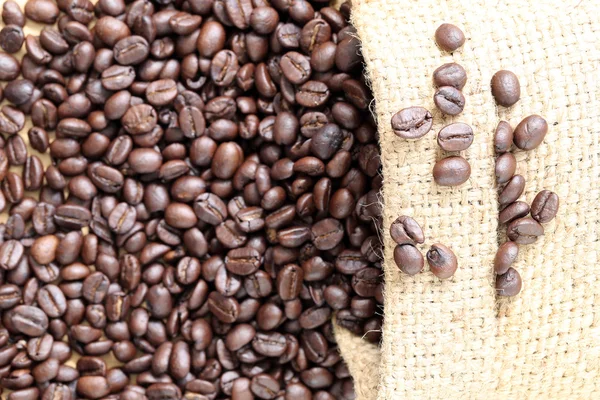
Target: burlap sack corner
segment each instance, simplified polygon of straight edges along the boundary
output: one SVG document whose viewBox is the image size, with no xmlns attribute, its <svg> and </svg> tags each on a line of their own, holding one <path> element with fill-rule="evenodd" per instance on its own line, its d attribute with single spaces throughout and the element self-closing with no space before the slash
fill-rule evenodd
<svg viewBox="0 0 600 400">
<path fill-rule="evenodd" d="M 362 40 L 364 54 L 377 105 L 384 174 L 384 211 L 386 303 L 381 353 L 373 346 L 337 329 L 338 342 L 355 380 L 358 399 L 457 399 L 575 399 L 600 397 L 600 268 L 597 264 L 600 251 L 600 97 L 598 73 L 600 66 L 600 3 L 587 0 L 530 2 L 513 0 L 439 1 L 353 0 L 353 21 Z M 530 202 L 538 191 L 546 188 L 557 192 L 561 200 L 558 218 L 546 226 L 546 234 L 534 245 L 521 247 L 517 265 L 525 283 L 521 295 L 513 299 L 497 299 L 493 286 L 492 260 L 499 244 L 497 190 L 494 182 L 492 136 L 498 120 L 505 119 L 516 125 L 524 116 L 535 113 L 545 116 L 551 127 L 543 145 L 531 152 L 517 151 L 518 171 L 528 183 L 522 199 Z M 389 125 L 391 114 L 408 105 L 422 105 L 433 111 L 431 73 L 442 63 L 456 61 L 466 68 L 469 78 L 464 91 L 468 102 L 463 114 L 448 119 L 436 112 L 433 132 L 420 141 L 408 142 L 394 136 Z M 441 282 L 427 272 L 414 277 L 402 276 L 393 264 L 391 240 L 385 228 L 399 214 L 413 215 L 425 228 L 427 240 L 423 250 L 436 241 L 450 245 L 459 257 L 460 268 L 453 280 Z M 469 123 L 477 134 L 474 144 L 463 154 L 473 167 L 470 181 L 458 188 L 441 188 L 432 183 L 431 170 L 435 161 L 443 156 L 435 142 L 435 131 L 452 120 Z M 509 109 L 497 109 L 489 91 L 489 81 L 494 72 L 502 68 L 513 70 L 520 78 L 523 96 L 518 104 Z M 453 54 L 440 52 L 433 39 L 434 30 L 444 21 L 458 24 L 468 36 L 465 47 Z"/>
</svg>

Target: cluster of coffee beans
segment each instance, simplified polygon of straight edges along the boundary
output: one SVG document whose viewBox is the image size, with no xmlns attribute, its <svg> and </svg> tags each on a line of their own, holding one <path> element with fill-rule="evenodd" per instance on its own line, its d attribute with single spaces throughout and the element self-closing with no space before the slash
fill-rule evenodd
<svg viewBox="0 0 600 400">
<path fill-rule="evenodd" d="M 538 193 L 530 206 L 525 202 L 517 200 L 525 190 L 525 178 L 521 175 L 515 174 L 517 166 L 516 158 L 510 151 L 512 144 L 523 150 L 531 150 L 541 144 L 548 130 L 548 126 L 545 120 L 536 114 L 527 117 L 513 130 L 508 122 L 502 121 L 498 124 L 494 138 L 494 148 L 498 155 L 495 166 L 495 174 L 498 185 L 502 185 L 499 194 L 499 204 L 501 208 L 499 219 L 499 224 L 508 224 L 506 233 L 509 240 L 500 246 L 494 260 L 494 270 L 497 275 L 496 282 L 496 289 L 499 296 L 513 296 L 521 292 L 522 282 L 519 272 L 511 266 L 518 256 L 519 244 L 530 244 L 535 242 L 539 236 L 544 235 L 544 229 L 541 223 L 546 223 L 552 220 L 557 214 L 559 203 L 559 197 L 554 193 L 545 189 Z M 526 216 L 531 213 L 531 217 Z"/>
<path fill-rule="evenodd" d="M 409 275 L 414 275 L 422 271 L 424 264 L 424 259 L 421 253 L 415 245 L 424 243 L 425 237 L 421 227 L 413 218 L 406 216 L 400 216 L 390 225 L 390 235 L 393 240 L 397 244 L 394 250 L 394 259 L 396 264 L 401 271 Z M 432 245 L 426 256 L 431 272 L 437 277 L 441 279 L 447 279 L 454 275 L 458 267 L 457 259 L 451 249 L 442 244 L 437 243 Z"/>
<path fill-rule="evenodd" d="M 7 399 L 226 399 L 353 399 L 353 382 L 337 348 L 330 319 L 336 311 L 338 324 L 376 343 L 380 338 L 382 291 L 378 229 L 382 207 L 377 196 L 382 184 L 376 128 L 368 108 L 372 100 L 364 79 L 359 44 L 353 27 L 348 24 L 349 2 L 337 10 L 320 1 L 290 0 L 98 0 L 28 0 L 23 13 L 13 0 L 3 5 L 0 47 L 13 53 L 23 47 L 22 28 L 27 18 L 46 25 L 38 36 L 27 35 L 23 60 L 0 52 L 0 80 L 8 81 L 2 95 L 11 104 L 0 107 L 0 207 L 11 215 L 0 227 L 0 388 L 10 391 Z M 34 126 L 27 132 L 32 151 L 19 135 L 28 114 Z M 53 162 L 45 168 L 37 154 L 48 152 Z M 65 364 L 77 354 L 76 367 Z"/>
</svg>

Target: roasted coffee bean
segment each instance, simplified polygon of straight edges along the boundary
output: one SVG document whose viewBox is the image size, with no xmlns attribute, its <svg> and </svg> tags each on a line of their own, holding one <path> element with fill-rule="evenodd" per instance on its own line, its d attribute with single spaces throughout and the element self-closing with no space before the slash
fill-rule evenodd
<svg viewBox="0 0 600 400">
<path fill-rule="evenodd" d="M 511 241 L 507 241 L 499 247 L 494 260 L 494 270 L 496 274 L 501 275 L 506 273 L 517 258 L 519 249 L 517 244 Z"/>
<path fill-rule="evenodd" d="M 48 327 L 48 317 L 41 309 L 33 306 L 19 305 L 13 309 L 11 316 L 11 322 L 14 328 L 19 332 L 32 337 L 42 336 Z"/>
<path fill-rule="evenodd" d="M 11 106 L 4 105 L 0 110 L 0 133 L 8 135 L 16 134 L 23 128 L 25 121 L 25 117 L 23 113 L 19 110 Z"/>
<path fill-rule="evenodd" d="M 494 74 L 491 80 L 491 91 L 497 104 L 505 107 L 509 107 L 515 104 L 520 99 L 520 84 L 518 78 L 513 72 L 506 70 L 500 70 Z"/>
<path fill-rule="evenodd" d="M 457 258 L 451 249 L 444 245 L 438 243 L 431 246 L 426 255 L 427 260 L 431 271 L 435 276 L 441 279 L 447 279 L 453 276 L 458 267 Z"/>
<path fill-rule="evenodd" d="M 452 115 L 457 115 L 463 111 L 465 104 L 465 98 L 461 91 L 452 86 L 443 86 L 438 88 L 434 96 L 434 102 L 439 110 L 445 114 Z"/>
<path fill-rule="evenodd" d="M 441 49 L 449 52 L 453 52 L 462 46 L 465 42 L 465 37 L 463 32 L 456 26 L 448 23 L 440 24 L 435 33 L 435 38 L 436 42 Z"/>
<path fill-rule="evenodd" d="M 499 156 L 496 160 L 495 166 L 495 170 L 496 180 L 498 184 L 502 184 L 508 182 L 512 178 L 516 171 L 517 162 L 515 156 L 511 153 L 504 153 Z"/>
<path fill-rule="evenodd" d="M 529 215 L 530 207 L 527 203 L 520 201 L 515 201 L 509 205 L 503 210 L 499 214 L 498 220 L 500 224 L 505 224 L 510 222 L 518 218 L 525 217 L 528 213 Z"/>
<path fill-rule="evenodd" d="M 393 240 L 399 245 L 406 244 L 423 244 L 425 239 L 421 226 L 412 218 L 407 216 L 399 216 L 390 226 L 390 234 Z"/>
<path fill-rule="evenodd" d="M 548 130 L 548 125 L 544 118 L 538 115 L 531 115 L 522 120 L 517 126 L 514 131 L 514 142 L 517 147 L 523 150 L 531 150 L 536 148 L 543 142 Z"/>
<path fill-rule="evenodd" d="M 522 282 L 521 277 L 517 270 L 511 267 L 507 272 L 501 275 L 497 276 L 495 286 L 498 296 L 514 296 L 518 294 L 521 290 L 522 286 Z"/>
<path fill-rule="evenodd" d="M 467 76 L 466 72 L 462 66 L 458 64 L 454 63 L 448 63 L 444 64 L 436 69 L 433 74 L 433 79 L 435 86 L 439 87 L 446 86 L 451 86 L 461 91 L 465 85 L 467 80 Z"/>
<path fill-rule="evenodd" d="M 113 51 L 115 59 L 120 65 L 137 65 L 144 61 L 149 56 L 149 46 L 147 40 L 140 36 L 133 35 L 124 38 L 115 43 Z"/>
<path fill-rule="evenodd" d="M 509 151 L 512 145 L 513 139 L 513 130 L 509 123 L 505 121 L 500 121 L 497 126 L 494 136 L 494 148 L 496 153 L 500 154 Z"/>
<path fill-rule="evenodd" d="M 511 204 L 517 200 L 523 192 L 525 187 L 525 180 L 523 176 L 519 175 L 514 175 L 508 182 L 502 190 L 499 195 L 498 200 L 501 206 L 505 206 Z"/>
<path fill-rule="evenodd" d="M 22 27 L 24 26 L 26 21 L 25 16 L 22 11 L 19 5 L 16 1 L 12 0 L 8 0 L 3 4 L 2 13 L 2 18 L 3 22 L 7 25 L 12 24 Z"/>
<path fill-rule="evenodd" d="M 441 148 L 446 151 L 460 151 L 465 150 L 473 143 L 474 135 L 471 127 L 464 123 L 453 123 L 442 128 L 439 132 L 437 138 L 437 142 L 440 147 Z"/>
<path fill-rule="evenodd" d="M 59 14 L 59 9 L 57 5 L 53 1 L 49 0 L 29 0 L 26 4 L 24 9 L 26 17 L 36 22 L 47 24 L 51 25 L 55 23 L 57 18 Z"/>
<path fill-rule="evenodd" d="M 430 131 L 434 119 L 429 111 L 422 107 L 410 107 L 401 110 L 394 115 L 391 120 L 391 125 L 394 132 L 397 136 L 407 139 L 417 139 L 422 137 Z"/>
<path fill-rule="evenodd" d="M 556 193 L 547 190 L 543 190 L 537 194 L 533 201 L 531 205 L 531 217 L 540 223 L 546 223 L 552 220 L 556 215 L 558 211 L 559 205 L 559 199 Z"/>
<path fill-rule="evenodd" d="M 397 245 L 394 250 L 394 259 L 396 264 L 401 271 L 410 275 L 414 275 L 420 272 L 423 268 L 424 264 L 424 260 L 422 255 L 420 251 L 414 246 L 410 244 L 405 244 L 401 245 Z"/>
<path fill-rule="evenodd" d="M 25 39 L 23 31 L 21 26 L 8 24 L 0 30 L 0 47 L 8 53 L 14 53 L 18 52 L 21 48 Z"/>
<path fill-rule="evenodd" d="M 544 235 L 544 228 L 535 220 L 529 217 L 525 217 L 512 221 L 507 228 L 507 235 L 510 240 L 518 244 L 530 244 L 535 242 L 539 236 Z"/>
<path fill-rule="evenodd" d="M 452 156 L 440 160 L 434 165 L 433 174 L 434 179 L 437 184 L 443 186 L 457 186 L 463 184 L 469 179 L 471 172 L 471 168 L 468 162 L 463 158 L 459 156 Z"/>
<path fill-rule="evenodd" d="M 266 374 L 259 374 L 253 377 L 250 385 L 250 389 L 254 395 L 261 399 L 272 399 L 276 398 L 280 388 L 279 382 L 271 376 Z"/>
</svg>

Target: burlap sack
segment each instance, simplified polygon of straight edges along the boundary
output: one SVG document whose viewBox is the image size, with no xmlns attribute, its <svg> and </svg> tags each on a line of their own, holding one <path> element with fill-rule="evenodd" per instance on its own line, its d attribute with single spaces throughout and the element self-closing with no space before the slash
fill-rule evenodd
<svg viewBox="0 0 600 400">
<path fill-rule="evenodd" d="M 358 399 L 524 399 L 565 399 L 598 398 L 600 385 L 600 269 L 598 265 L 600 224 L 600 91 L 598 75 L 600 64 L 600 3 L 588 0 L 539 1 L 508 0 L 446 1 L 436 0 L 353 0 L 353 20 L 363 44 L 363 51 L 375 96 L 381 140 L 384 183 L 385 317 L 381 354 L 372 346 L 338 330 L 338 340 L 343 354 L 355 379 Z M 529 202 L 543 188 L 557 192 L 561 200 L 558 218 L 545 226 L 546 234 L 533 245 L 521 247 L 516 267 L 524 280 L 522 294 L 509 300 L 495 296 L 492 259 L 504 235 L 498 224 L 497 187 L 494 180 L 493 130 L 501 118 L 515 125 L 525 116 L 535 113 L 545 116 L 551 128 L 542 146 L 531 152 L 516 151 L 519 172 L 528 182 L 522 199 Z M 423 251 L 436 241 L 452 246 L 461 265 L 453 280 L 441 282 L 426 271 L 412 278 L 401 274 L 394 264 L 388 226 L 400 214 L 411 215 L 423 225 L 427 238 Z M 435 143 L 435 131 L 452 120 L 470 123 L 476 135 L 473 145 L 463 154 L 473 167 L 470 181 L 455 189 L 435 186 L 431 173 L 434 161 L 444 156 Z M 469 76 L 464 92 L 468 103 L 462 115 L 444 118 L 433 106 L 431 74 L 438 66 L 452 60 L 464 66 Z M 401 108 L 413 105 L 425 106 L 434 112 L 434 130 L 419 141 L 409 142 L 393 135 L 389 118 Z M 510 109 L 496 108 L 488 83 L 494 72 L 503 68 L 515 71 L 521 82 L 521 100 Z M 458 24 L 468 37 L 464 47 L 453 54 L 441 52 L 434 43 L 434 31 L 443 21 Z"/>
</svg>

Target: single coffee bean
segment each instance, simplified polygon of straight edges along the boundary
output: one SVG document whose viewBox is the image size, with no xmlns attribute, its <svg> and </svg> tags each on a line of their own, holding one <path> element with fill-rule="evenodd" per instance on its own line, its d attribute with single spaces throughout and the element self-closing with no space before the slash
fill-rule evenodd
<svg viewBox="0 0 600 400">
<path fill-rule="evenodd" d="M 418 243 L 420 244 L 424 243 L 425 238 L 421 227 L 413 218 L 406 216 L 399 216 L 390 226 L 390 234 L 393 240 L 398 244 L 414 244 Z"/>
<path fill-rule="evenodd" d="M 463 111 L 465 104 L 465 98 L 461 91 L 452 86 L 443 86 L 438 89 L 434 95 L 434 102 L 439 110 L 448 115 L 457 115 Z"/>
<path fill-rule="evenodd" d="M 500 121 L 495 131 L 494 138 L 494 148 L 496 153 L 501 154 L 509 151 L 512 145 L 513 139 L 513 130 L 509 123 L 505 121 Z"/>
<path fill-rule="evenodd" d="M 512 178 L 516 171 L 517 162 L 515 156 L 511 153 L 504 153 L 499 156 L 496 160 L 495 167 L 495 172 L 496 180 L 498 184 L 502 184 L 508 182 Z"/>
<path fill-rule="evenodd" d="M 436 87 L 451 86 L 461 91 L 465 85 L 467 80 L 467 76 L 466 72 L 462 66 L 458 64 L 454 63 L 448 63 L 444 64 L 436 69 L 433 74 L 433 80 Z"/>
<path fill-rule="evenodd" d="M 502 190 L 499 195 L 498 200 L 501 206 L 505 206 L 514 202 L 520 197 L 524 190 L 525 186 L 525 179 L 520 175 L 514 175 L 508 182 Z"/>
<path fill-rule="evenodd" d="M 26 21 L 25 16 L 22 11 L 20 7 L 19 3 L 13 0 L 8 0 L 3 4 L 2 13 L 2 18 L 3 22 L 7 25 L 13 24 L 22 27 L 24 26 Z"/>
<path fill-rule="evenodd" d="M 500 70 L 494 74 L 491 80 L 491 90 L 497 104 L 505 107 L 509 107 L 515 104 L 520 99 L 520 84 L 518 78 L 513 72 L 506 70 Z"/>
<path fill-rule="evenodd" d="M 451 249 L 444 245 L 438 243 L 433 245 L 432 245 L 426 256 L 431 272 L 440 279 L 447 279 L 453 276 L 457 269 L 458 265 L 456 256 Z"/>
<path fill-rule="evenodd" d="M 41 309 L 33 306 L 19 305 L 13 309 L 11 316 L 11 322 L 15 329 L 19 332 L 32 337 L 42 336 L 48 327 L 48 317 Z"/>
<path fill-rule="evenodd" d="M 47 24 L 51 25 L 55 23 L 57 18 L 59 15 L 59 9 L 55 2 L 50 0 L 28 0 L 24 8 L 25 14 L 28 18 L 36 22 Z"/>
<path fill-rule="evenodd" d="M 474 135 L 471 127 L 464 123 L 453 123 L 446 126 L 439 131 L 437 138 L 437 142 L 440 147 L 441 148 L 446 151 L 460 151 L 465 150 L 473 143 Z"/>
<path fill-rule="evenodd" d="M 82 376 L 77 380 L 76 387 L 76 391 L 81 395 L 88 398 L 97 399 L 106 396 L 110 393 L 110 388 L 109 384 L 107 380 L 104 376 Z"/>
<path fill-rule="evenodd" d="M 508 238 L 518 244 L 530 244 L 535 242 L 539 236 L 544 235 L 544 228 L 535 220 L 529 217 L 525 217 L 512 221 L 507 228 L 507 234 Z"/>
<path fill-rule="evenodd" d="M 539 146 L 543 141 L 548 129 L 548 125 L 544 118 L 538 115 L 531 115 L 522 120 L 517 126 L 514 131 L 514 142 L 517 147 L 523 150 L 532 150 Z"/>
<path fill-rule="evenodd" d="M 265 374 L 259 374 L 253 377 L 250 385 L 250 389 L 254 395 L 261 399 L 275 399 L 280 389 L 280 386 L 278 381 L 269 375 Z"/>
<path fill-rule="evenodd" d="M 465 42 L 465 38 L 464 34 L 461 29 L 454 25 L 448 23 L 440 24 L 435 33 L 435 38 L 436 42 L 441 49 L 449 52 L 453 52 L 462 46 Z"/>
<path fill-rule="evenodd" d="M 521 218 L 529 214 L 530 207 L 527 203 L 520 201 L 515 201 L 509 205 L 499 213 L 498 219 L 500 224 L 505 224 L 510 222 L 516 219 Z"/>
<path fill-rule="evenodd" d="M 521 290 L 522 286 L 522 280 L 520 275 L 517 270 L 511 267 L 506 273 L 497 276 L 495 286 L 498 296 L 514 296 L 518 294 Z"/>
<path fill-rule="evenodd" d="M 463 158 L 459 156 L 452 156 L 440 160 L 434 165 L 433 174 L 434 179 L 437 184 L 443 186 L 457 186 L 463 184 L 469 179 L 471 172 L 471 168 L 468 162 Z"/>
<path fill-rule="evenodd" d="M 431 130 L 433 118 L 429 111 L 422 107 L 410 107 L 401 110 L 394 115 L 391 120 L 392 129 L 397 136 L 407 139 L 417 139 L 422 137 Z"/>
<path fill-rule="evenodd" d="M 0 47 L 8 53 L 14 53 L 18 52 L 21 48 L 25 39 L 23 31 L 21 26 L 16 25 L 7 25 L 0 30 Z"/>
<path fill-rule="evenodd" d="M 149 56 L 149 44 L 142 36 L 133 35 L 124 38 L 115 43 L 113 51 L 114 51 L 114 57 L 117 62 L 122 65 L 137 65 L 144 61 Z"/>
<path fill-rule="evenodd" d="M 509 269 L 516 259 L 517 258 L 519 249 L 517 244 L 511 241 L 507 241 L 500 246 L 496 254 L 494 261 L 494 270 L 497 275 L 502 275 L 508 272 Z"/>
<path fill-rule="evenodd" d="M 546 223 L 551 221 L 556 215 L 558 211 L 559 205 L 559 199 L 557 194 L 553 192 L 546 190 L 541 190 L 536 196 L 533 201 L 531 205 L 531 217 L 540 223 Z"/>
<path fill-rule="evenodd" d="M 396 264 L 401 271 L 409 275 L 414 275 L 418 273 L 423 269 L 424 263 L 424 259 L 420 251 L 414 246 L 410 244 L 404 244 L 402 245 L 397 245 L 394 250 L 394 259 Z"/>
</svg>

